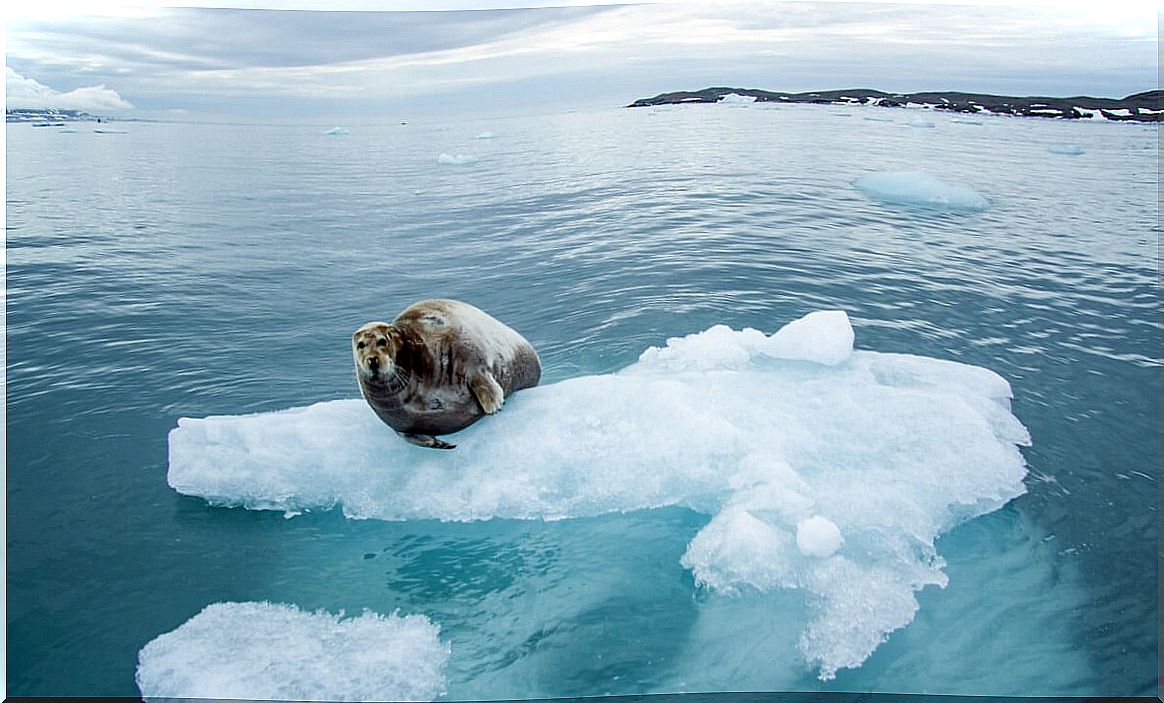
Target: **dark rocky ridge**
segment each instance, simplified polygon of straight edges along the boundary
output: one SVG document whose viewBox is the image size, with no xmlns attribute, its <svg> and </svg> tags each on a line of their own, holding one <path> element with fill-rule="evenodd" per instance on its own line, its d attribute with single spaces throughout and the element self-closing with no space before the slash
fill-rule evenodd
<svg viewBox="0 0 1164 703">
<path fill-rule="evenodd" d="M 718 102 L 727 94 L 755 97 L 757 102 L 874 105 L 884 107 L 904 107 L 910 105 L 963 113 L 982 113 L 1066 119 L 1077 119 L 1095 117 L 1118 121 L 1156 122 L 1161 120 L 1161 101 L 1164 91 L 1156 90 L 1139 93 L 1119 99 L 1086 97 L 1019 97 L 953 92 L 890 93 L 869 89 L 830 90 L 805 93 L 788 93 L 751 89 L 714 87 L 692 92 L 674 92 L 637 100 L 626 107 L 642 107 L 659 105 Z"/>
</svg>

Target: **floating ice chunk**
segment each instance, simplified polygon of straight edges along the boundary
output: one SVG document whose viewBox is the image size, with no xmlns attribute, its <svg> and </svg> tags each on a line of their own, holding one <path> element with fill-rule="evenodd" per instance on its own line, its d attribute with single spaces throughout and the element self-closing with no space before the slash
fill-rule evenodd
<svg viewBox="0 0 1164 703">
<path fill-rule="evenodd" d="M 308 613 L 293 606 L 266 602 L 214 603 L 176 629 L 152 640 L 141 649 L 135 680 L 144 698 L 182 698 L 270 700 L 432 700 L 445 691 L 444 669 L 450 654 L 450 646 L 438 640 L 439 628 L 422 615 L 384 616 L 370 612 L 349 619 L 324 612 Z"/>
<path fill-rule="evenodd" d="M 323 134 L 330 136 L 338 136 L 347 135 L 350 133 L 348 129 L 336 126 L 328 130 Z"/>
<path fill-rule="evenodd" d="M 1066 155 L 1081 155 L 1084 153 L 1084 149 L 1078 145 L 1053 145 L 1047 149 L 1051 153 Z"/>
<path fill-rule="evenodd" d="M 729 93 L 722 96 L 718 101 L 720 104 L 737 105 L 743 105 L 755 103 L 757 100 L 756 96 L 747 96 L 734 93 Z"/>
<path fill-rule="evenodd" d="M 883 203 L 963 210 L 982 210 L 989 207 L 989 201 L 967 185 L 947 183 L 927 173 L 916 171 L 886 171 L 865 175 L 855 181 L 854 186 L 869 198 Z"/>
<path fill-rule="evenodd" d="M 918 117 L 909 121 L 907 124 L 912 127 L 919 128 L 934 128 L 935 124 L 932 122 L 923 118 Z"/>
<path fill-rule="evenodd" d="M 853 349 L 854 334 L 847 315 L 843 310 L 813 312 L 784 326 L 763 344 L 762 352 L 774 357 L 802 360 L 828 365 L 836 365 L 848 359 Z"/>
<path fill-rule="evenodd" d="M 981 125 L 984 123 L 980 120 L 965 118 L 955 118 L 949 121 L 953 122 L 951 123 L 970 125 Z"/>
<path fill-rule="evenodd" d="M 885 116 L 865 116 L 864 119 L 868 121 L 883 122 L 892 122 L 895 120 L 893 118 Z"/>
<path fill-rule="evenodd" d="M 497 518 L 560 519 L 677 505 L 708 514 L 712 519 L 692 540 L 681 560 L 700 586 L 718 591 L 796 589 L 806 592 L 806 624 L 798 645 L 807 662 L 828 679 L 840 668 L 858 666 L 892 631 L 909 623 L 918 607 L 914 593 L 927 585 L 945 586 L 944 563 L 933 545 L 938 535 L 961 522 L 998 508 L 1024 492 L 1025 463 L 1016 445 L 1030 444 L 1027 431 L 1010 411 L 1011 386 L 988 369 L 918 356 L 852 350 L 852 328 L 841 310 L 808 315 L 769 337 L 757 329 L 738 331 L 720 325 L 643 352 L 638 361 L 618 373 L 580 377 L 522 391 L 507 402 L 505 410 L 455 435 L 456 451 L 438 452 L 408 445 L 379 421 L 363 400 L 340 400 L 277 412 L 180 420 L 170 435 L 169 484 L 180 493 L 202 497 L 215 505 L 298 512 L 336 508 L 353 518 L 471 520 Z M 773 347 L 798 359 L 773 357 Z"/>
<path fill-rule="evenodd" d="M 815 515 L 797 523 L 796 531 L 796 542 L 800 552 L 806 556 L 819 557 L 823 558 L 831 556 L 843 545 L 843 539 L 840 531 L 836 524 L 824 517 Z"/>
<path fill-rule="evenodd" d="M 496 137 L 496 134 L 490 131 L 485 131 L 476 135 L 476 139 L 482 140 L 493 139 Z"/>
<path fill-rule="evenodd" d="M 478 157 L 473 155 L 441 153 L 438 157 L 438 163 L 444 165 L 470 165 L 478 162 Z"/>
</svg>

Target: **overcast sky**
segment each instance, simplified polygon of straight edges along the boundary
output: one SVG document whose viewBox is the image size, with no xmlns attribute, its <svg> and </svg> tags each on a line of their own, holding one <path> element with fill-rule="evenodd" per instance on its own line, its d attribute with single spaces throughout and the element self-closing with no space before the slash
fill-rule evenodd
<svg viewBox="0 0 1164 703">
<path fill-rule="evenodd" d="M 672 2 L 641 5 L 579 5 L 530 9 L 361 12 L 352 11 L 165 8 L 149 3 L 101 12 L 56 3 L 10 11 L 6 27 L 7 104 L 11 107 L 54 106 L 129 116 L 258 119 L 283 114 L 314 118 L 376 114 L 391 118 L 423 110 L 513 108 L 523 110 L 625 103 L 657 93 L 722 85 L 792 91 L 860 87 L 897 91 L 954 90 L 1022 95 L 1092 95 L 1117 97 L 1158 87 L 1158 13 L 1154 2 L 1065 4 L 1045 3 L 1024 6 L 813 2 L 767 2 L 740 3 Z M 343 0 L 345 4 L 285 0 L 279 7 L 359 8 L 359 0 Z M 444 7 L 489 7 L 500 3 L 477 0 L 441 0 Z M 572 5 L 575 0 L 552 0 L 538 4 Z M 408 8 L 410 0 L 397 0 L 391 7 Z"/>
</svg>

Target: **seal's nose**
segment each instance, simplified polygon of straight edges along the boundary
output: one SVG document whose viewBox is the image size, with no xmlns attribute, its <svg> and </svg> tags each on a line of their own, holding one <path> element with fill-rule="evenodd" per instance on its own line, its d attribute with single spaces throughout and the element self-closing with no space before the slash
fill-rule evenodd
<svg viewBox="0 0 1164 703">
<path fill-rule="evenodd" d="M 369 359 L 369 364 L 370 370 L 374 373 L 378 371 L 380 363 L 378 358 L 373 356 L 373 357 Z"/>
</svg>

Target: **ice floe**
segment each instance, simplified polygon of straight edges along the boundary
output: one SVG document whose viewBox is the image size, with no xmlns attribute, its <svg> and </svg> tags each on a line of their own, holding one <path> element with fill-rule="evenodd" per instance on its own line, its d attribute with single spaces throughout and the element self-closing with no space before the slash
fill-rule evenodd
<svg viewBox="0 0 1164 703">
<path fill-rule="evenodd" d="M 476 135 L 475 139 L 484 140 L 492 139 L 496 138 L 496 133 L 489 131 L 485 131 Z"/>
<path fill-rule="evenodd" d="M 503 411 L 455 435 L 457 450 L 441 452 L 409 446 L 380 422 L 362 400 L 338 400 L 278 412 L 181 420 L 170 434 L 169 484 L 180 493 L 202 497 L 213 505 L 284 511 L 288 514 L 339 507 L 349 518 L 466 520 L 575 518 L 676 505 L 707 514 L 711 519 L 689 544 L 681 560 L 700 586 L 725 594 L 746 590 L 798 589 L 805 593 L 808 610 L 798 648 L 825 680 L 842 668 L 859 666 L 891 632 L 910 623 L 918 606 L 914 593 L 927 585 L 945 586 L 944 562 L 933 545 L 938 535 L 963 521 L 997 509 L 1024 491 L 1025 463 L 1017 445 L 1030 444 L 1025 427 L 1010 413 L 1011 386 L 988 369 L 920 356 L 853 350 L 853 331 L 843 311 L 821 311 L 770 334 L 720 325 L 646 349 L 637 362 L 616 373 L 579 377 L 522 391 L 510 398 Z"/>
<path fill-rule="evenodd" d="M 1048 152 L 1063 155 L 1081 155 L 1085 152 L 1082 146 L 1068 144 L 1070 145 L 1054 145 L 1049 147 Z"/>
<path fill-rule="evenodd" d="M 340 136 L 347 135 L 351 132 L 347 129 L 342 127 L 337 126 L 327 130 L 324 134 L 328 136 Z"/>
<path fill-rule="evenodd" d="M 261 602 L 227 602 L 212 604 L 178 628 L 149 641 L 139 652 L 136 681 L 144 699 L 171 698 L 331 701 L 373 700 L 394 701 L 432 700 L 445 692 L 445 667 L 450 654 L 450 645 L 439 640 L 439 628 L 422 615 L 397 616 L 367 612 L 352 618 L 320 611 L 311 614 L 290 605 Z"/>
<path fill-rule="evenodd" d="M 469 165 L 477 163 L 479 159 L 474 155 L 441 153 L 438 157 L 438 163 L 442 165 Z"/>
<path fill-rule="evenodd" d="M 989 201 L 970 187 L 962 184 L 945 182 L 927 173 L 919 171 L 883 171 L 865 175 L 856 180 L 853 185 L 869 198 L 884 203 L 946 209 L 971 210 L 982 210 L 989 207 Z"/>
</svg>

